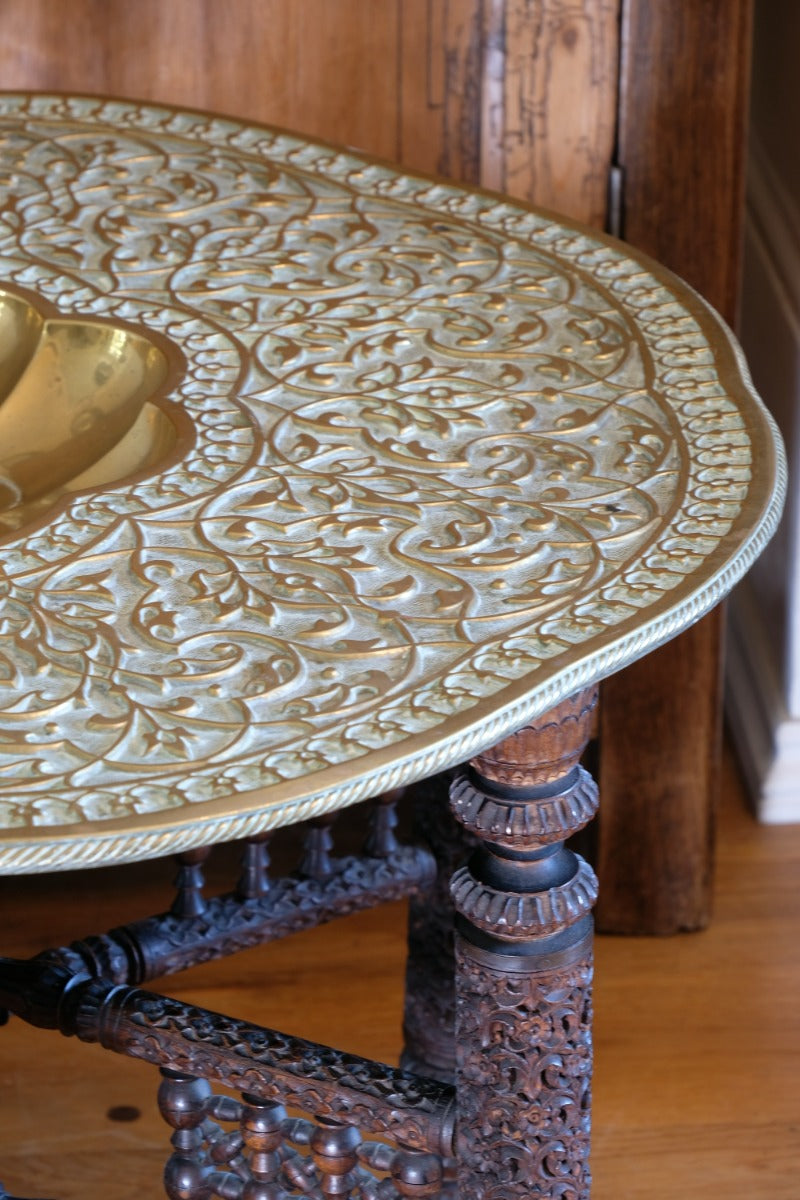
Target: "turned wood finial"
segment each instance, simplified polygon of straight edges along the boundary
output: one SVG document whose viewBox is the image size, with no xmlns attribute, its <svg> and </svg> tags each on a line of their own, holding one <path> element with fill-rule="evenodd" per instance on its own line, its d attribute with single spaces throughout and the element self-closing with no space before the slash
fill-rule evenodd
<svg viewBox="0 0 800 1200">
<path fill-rule="evenodd" d="M 371 857 L 382 858 L 388 857 L 398 849 L 399 844 L 394 832 L 398 822 L 397 805 L 404 793 L 405 789 L 397 788 L 378 796 L 371 802 L 370 825 L 363 852 Z"/>
<path fill-rule="evenodd" d="M 206 905 L 203 892 L 205 881 L 203 867 L 211 852 L 211 847 L 201 847 L 175 855 L 180 868 L 175 880 L 176 894 L 170 911 L 176 916 L 187 918 L 199 916 L 205 911 Z"/>
<path fill-rule="evenodd" d="M 243 1097 L 244 1105 L 241 1121 L 242 1139 L 249 1153 L 250 1170 L 254 1181 L 251 1190 L 255 1197 L 258 1193 L 258 1185 L 270 1185 L 275 1189 L 283 1160 L 284 1130 L 287 1114 L 282 1104 L 244 1093 Z"/>
<path fill-rule="evenodd" d="M 322 881 L 331 876 L 334 869 L 331 853 L 334 843 L 332 828 L 338 815 L 334 812 L 314 818 L 306 823 L 302 860 L 298 869 L 299 876 Z"/>
<path fill-rule="evenodd" d="M 312 1157 L 320 1177 L 321 1191 L 324 1196 L 347 1195 L 357 1182 L 354 1170 L 358 1163 L 358 1149 L 361 1143 L 361 1136 L 357 1126 L 341 1124 L 331 1120 L 319 1118 L 309 1144 Z"/>
<path fill-rule="evenodd" d="M 451 788 L 451 809 L 460 823 L 480 838 L 513 851 L 556 843 L 569 837 L 589 822 L 598 810 L 597 785 L 578 762 L 592 733 L 597 687 L 593 686 L 566 700 L 558 706 L 471 760 L 470 769 L 456 772 Z"/>
<path fill-rule="evenodd" d="M 591 736 L 598 693 L 597 685 L 593 685 L 562 702 L 521 729 L 472 759 L 470 763 L 482 780 L 505 787 L 539 787 L 563 778 L 576 766 Z"/>
<path fill-rule="evenodd" d="M 442 1162 L 440 1156 L 429 1153 L 422 1153 L 400 1148 L 394 1159 L 391 1169 L 391 1177 L 399 1196 L 415 1200 L 434 1200 L 442 1195 L 441 1191 L 443 1178 Z"/>
<path fill-rule="evenodd" d="M 269 874 L 270 859 L 269 844 L 272 834 L 270 830 L 247 839 L 243 848 L 242 863 L 242 871 L 236 889 L 237 896 L 243 900 L 254 900 L 264 896 L 269 892 L 271 884 Z"/>
</svg>

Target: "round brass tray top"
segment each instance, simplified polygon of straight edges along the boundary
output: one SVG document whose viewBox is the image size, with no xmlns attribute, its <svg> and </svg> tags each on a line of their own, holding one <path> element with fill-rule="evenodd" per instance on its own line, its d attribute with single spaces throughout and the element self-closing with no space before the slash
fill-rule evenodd
<svg viewBox="0 0 800 1200">
<path fill-rule="evenodd" d="M 115 436 L 86 451 L 81 431 L 100 428 L 83 371 L 74 386 L 56 362 L 51 421 L 81 392 L 81 412 L 69 426 L 82 470 L 14 517 L 22 450 L 0 470 L 8 501 L 0 542 L 0 869 L 16 873 L 129 860 L 244 835 L 330 810 L 463 761 L 569 695 L 675 635 L 718 601 L 751 564 L 777 525 L 784 483 L 783 454 L 730 335 L 700 299 L 663 269 L 600 234 L 488 194 L 403 172 L 284 132 L 197 112 L 99 98 L 0 96 L 3 187 L 0 216 L 0 300 L 31 321 L 110 324 L 113 338 L 135 332 L 167 362 L 136 400 L 181 416 L 164 456 L 130 457 L 131 470 L 97 468 Z M 46 431 L 33 387 L 19 400 L 33 351 L 4 389 L 3 404 L 31 404 L 31 425 Z M 37 435 L 24 454 L 54 457 Z"/>
</svg>

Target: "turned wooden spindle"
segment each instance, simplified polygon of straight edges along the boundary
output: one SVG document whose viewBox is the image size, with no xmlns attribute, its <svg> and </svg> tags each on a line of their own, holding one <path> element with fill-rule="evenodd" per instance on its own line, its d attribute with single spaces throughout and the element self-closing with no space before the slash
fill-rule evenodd
<svg viewBox="0 0 800 1200">
<path fill-rule="evenodd" d="M 451 804 L 457 819 L 480 840 L 478 849 L 453 878 L 452 893 L 457 913 L 456 992 L 459 1195 L 462 1200 L 531 1200 L 588 1200 L 591 1061 L 592 906 L 596 897 L 596 881 L 590 867 L 563 844 L 594 815 L 597 803 L 596 786 L 578 762 L 590 735 L 597 688 L 589 688 L 477 757 L 452 781 Z"/>
<path fill-rule="evenodd" d="M 241 1120 L 241 1130 L 244 1144 L 248 1153 L 250 1171 L 253 1182 L 252 1191 L 256 1197 L 261 1188 L 265 1194 L 270 1186 L 277 1192 L 280 1170 L 285 1156 L 283 1126 L 287 1119 L 286 1109 L 282 1104 L 247 1094 L 243 1095 L 244 1107 Z"/>
<path fill-rule="evenodd" d="M 330 854 L 334 845 L 332 828 L 336 820 L 336 813 L 330 813 L 310 821 L 306 824 L 302 860 L 297 872 L 300 876 L 321 881 L 331 876 L 334 869 Z"/>
<path fill-rule="evenodd" d="M 242 858 L 242 869 L 236 890 L 237 897 L 242 900 L 254 900 L 264 896 L 269 892 L 271 884 L 269 873 L 270 858 L 269 843 L 273 834 L 269 831 L 250 838 L 245 841 Z"/>
<path fill-rule="evenodd" d="M 361 1142 L 361 1134 L 356 1126 L 343 1124 L 325 1119 L 320 1119 L 311 1137 L 310 1148 L 314 1163 L 319 1174 L 319 1191 L 323 1197 L 348 1196 L 357 1183 L 356 1168 L 358 1164 L 358 1149 Z"/>
<path fill-rule="evenodd" d="M 172 915 L 186 918 L 199 916 L 205 911 L 206 905 L 203 892 L 205 881 L 203 867 L 210 854 L 210 848 L 202 847 L 176 855 L 179 868 L 174 884 L 177 891 L 171 907 Z"/>
<path fill-rule="evenodd" d="M 390 1174 L 398 1195 L 409 1200 L 437 1200 L 442 1194 L 443 1178 L 442 1163 L 440 1157 L 434 1154 L 401 1149 L 395 1156 L 391 1166 Z"/>
<path fill-rule="evenodd" d="M 164 1185 L 169 1200 L 204 1200 L 208 1195 L 208 1179 L 209 1171 L 202 1158 L 203 1133 L 202 1128 L 212 1096 L 211 1088 L 207 1081 L 185 1073 L 162 1069 L 162 1080 L 158 1095 L 159 1109 L 163 1118 L 174 1129 L 171 1139 L 173 1150 L 165 1168 Z"/>
<path fill-rule="evenodd" d="M 364 846 L 364 852 L 368 857 L 387 858 L 400 847 L 394 832 L 398 822 L 397 805 L 406 790 L 398 787 L 371 800 L 369 830 Z"/>
</svg>

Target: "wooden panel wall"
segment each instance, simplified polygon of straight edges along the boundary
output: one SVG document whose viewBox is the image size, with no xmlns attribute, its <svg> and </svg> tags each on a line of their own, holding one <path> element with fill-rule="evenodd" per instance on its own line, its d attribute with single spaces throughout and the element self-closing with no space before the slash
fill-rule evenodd
<svg viewBox="0 0 800 1200">
<path fill-rule="evenodd" d="M 733 323 L 737 314 L 743 229 L 744 158 L 751 35 L 751 0 L 624 0 L 619 143 L 619 159 L 625 175 L 624 237 L 682 275 Z M 597 911 L 599 928 L 620 932 L 669 933 L 703 927 L 710 917 L 714 827 L 719 774 L 721 726 L 722 611 L 718 610 L 688 632 L 607 682 L 603 695 L 600 781 L 604 804 L 599 831 L 598 871 L 604 883 Z"/>
<path fill-rule="evenodd" d="M 392 156 L 396 149 L 397 121 L 388 117 L 397 109 L 397 20 L 369 18 L 369 8 L 394 16 L 394 4 L 374 6 L 362 0 L 178 0 L 7 0 L 0 10 L 0 77 L 5 88 L 36 88 L 130 96 L 216 110 L 284 125 L 327 138 L 356 143 L 380 155 Z"/>
<path fill-rule="evenodd" d="M 605 215 L 607 170 L 614 141 L 618 60 L 617 0 L 166 0 L 5 0 L 0 9 L 0 79 L 4 88 L 47 89 L 120 95 L 211 109 L 280 125 L 359 148 L 418 169 L 499 188 L 601 225 Z"/>
<path fill-rule="evenodd" d="M 491 0 L 486 6 L 486 69 L 481 156 L 483 184 L 602 227 L 606 222 L 608 174 L 614 148 L 619 47 L 619 0 Z"/>
<path fill-rule="evenodd" d="M 736 322 L 740 288 L 744 210 L 745 147 L 750 74 L 752 0 L 629 0 L 623 3 L 622 70 L 620 88 L 619 157 L 625 171 L 625 238 L 666 264 L 697 288 L 732 326 Z"/>
</svg>

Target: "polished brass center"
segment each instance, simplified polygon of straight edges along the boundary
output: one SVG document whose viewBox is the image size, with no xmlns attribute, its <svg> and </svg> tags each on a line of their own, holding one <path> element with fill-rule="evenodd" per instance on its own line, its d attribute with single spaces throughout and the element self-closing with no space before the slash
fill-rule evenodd
<svg viewBox="0 0 800 1200">
<path fill-rule="evenodd" d="M 163 352 L 142 334 L 110 322 L 43 316 L 24 297 L 0 290 L 0 536 L 38 520 L 64 493 L 95 490 L 155 467 L 171 452 L 178 434 L 173 423 L 152 398 L 164 383 L 169 365 Z"/>
</svg>

